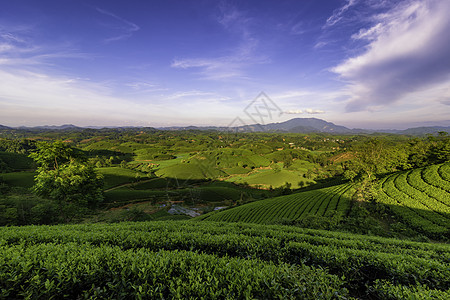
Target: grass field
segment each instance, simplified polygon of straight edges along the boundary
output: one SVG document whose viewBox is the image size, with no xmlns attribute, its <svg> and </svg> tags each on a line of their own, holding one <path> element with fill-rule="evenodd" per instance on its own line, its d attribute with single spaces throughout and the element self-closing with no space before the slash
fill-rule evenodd
<svg viewBox="0 0 450 300">
<path fill-rule="evenodd" d="M 176 164 L 163 168 L 162 168 L 155 172 L 156 175 L 161 177 L 174 178 L 185 180 L 191 179 L 192 180 L 201 180 L 214 178 L 221 177 L 227 174 L 215 167 L 212 167 L 208 165 L 193 161 L 194 162 Z"/>
<path fill-rule="evenodd" d="M 246 183 L 252 186 L 256 186 L 268 189 L 269 187 L 276 188 L 283 186 L 287 183 L 291 184 L 291 188 L 295 189 L 301 187 L 300 182 L 304 182 L 305 185 L 315 182 L 312 180 L 304 178 L 302 173 L 296 171 L 292 171 L 283 169 L 279 170 L 267 169 L 262 169 L 254 171 L 248 175 L 244 175 L 242 176 L 238 175 L 227 178 L 226 180 L 230 182 L 234 182 L 239 184 Z"/>
</svg>

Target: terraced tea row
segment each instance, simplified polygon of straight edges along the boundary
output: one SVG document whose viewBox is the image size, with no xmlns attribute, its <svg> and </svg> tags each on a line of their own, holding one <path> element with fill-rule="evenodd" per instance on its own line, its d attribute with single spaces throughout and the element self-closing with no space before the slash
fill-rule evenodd
<svg viewBox="0 0 450 300">
<path fill-rule="evenodd" d="M 350 184 L 343 184 L 337 186 L 293 194 L 255 202 L 214 214 L 206 215 L 202 218 L 209 221 L 246 222 L 264 224 L 269 224 L 284 221 L 292 221 L 299 220 L 308 216 L 326 216 L 331 217 L 335 214 L 340 214 L 345 215 L 350 207 L 352 194 L 355 192 Z"/>
<path fill-rule="evenodd" d="M 393 174 L 385 178 L 381 184 L 382 189 L 377 199 L 382 203 L 388 205 L 392 212 L 419 231 L 437 238 L 441 236 L 448 238 L 450 237 L 450 193 L 448 190 L 450 183 L 447 173 L 449 169 L 449 163 L 445 163 L 424 168 Z"/>
<path fill-rule="evenodd" d="M 101 297 L 125 298 L 137 294 L 153 298 L 201 297 L 212 298 L 291 298 L 312 299 L 316 297 L 331 298 L 349 295 L 364 298 L 383 298 L 387 293 L 400 300 L 405 294 L 422 299 L 426 294 L 445 298 L 449 297 L 448 287 L 450 283 L 450 246 L 445 244 L 431 244 L 283 226 L 188 221 L 190 222 L 163 222 L 107 224 L 14 227 L 0 228 L 0 277 L 1 297 L 12 298 L 22 295 L 69 295 L 76 298 Z"/>
<path fill-rule="evenodd" d="M 342 280 L 319 269 L 236 258 L 230 258 L 184 251 L 151 251 L 143 248 L 124 250 L 116 246 L 66 243 L 67 244 L 42 244 L 26 247 L 22 245 L 0 246 L 0 288 L 0 298 L 5 299 L 31 298 L 54 299 L 59 298 L 82 299 L 94 298 L 109 299 L 188 299 L 197 298 L 220 299 L 254 298 L 267 299 L 281 298 L 285 299 L 294 298 L 314 299 L 315 294 L 322 299 L 328 299 L 337 295 L 345 296 L 348 292 L 343 286 Z"/>
</svg>

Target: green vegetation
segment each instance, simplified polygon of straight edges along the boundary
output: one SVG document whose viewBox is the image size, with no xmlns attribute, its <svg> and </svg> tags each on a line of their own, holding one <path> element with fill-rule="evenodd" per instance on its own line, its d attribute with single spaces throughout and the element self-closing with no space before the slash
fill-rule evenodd
<svg viewBox="0 0 450 300">
<path fill-rule="evenodd" d="M 0 151 L 0 173 L 12 171 L 21 171 L 33 169 L 34 167 L 33 161 L 25 155 L 23 154 L 6 152 Z"/>
<path fill-rule="evenodd" d="M 285 226 L 271 226 L 200 222 L 164 222 L 123 223 L 115 225 L 90 224 L 86 225 L 63 225 L 47 227 L 16 227 L 0 229 L 0 245 L 2 254 L 0 261 L 2 297 L 14 298 L 20 295 L 70 295 L 74 298 L 91 296 L 124 298 L 141 293 L 159 298 L 183 297 L 282 298 L 331 298 L 352 296 L 363 298 L 380 298 L 389 293 L 393 299 L 400 299 L 406 293 L 416 297 L 427 294 L 432 295 L 448 296 L 449 274 L 448 266 L 450 249 L 448 245 L 410 242 L 382 238 L 314 230 Z"/>
<path fill-rule="evenodd" d="M 2 178 L 5 183 L 10 186 L 20 187 L 27 188 L 31 188 L 34 184 L 34 177 L 36 174 L 36 172 L 13 172 L 9 173 L 6 173 L 0 174 L 0 178 Z"/>
<path fill-rule="evenodd" d="M 380 193 L 377 199 L 382 203 L 387 205 L 395 215 L 417 230 L 434 238 L 438 238 L 443 235 L 447 240 L 450 236 L 450 196 L 448 192 L 445 188 L 449 185 L 450 181 L 445 180 L 437 170 L 445 168 L 450 164 L 446 163 L 400 173 L 396 173 L 386 177 L 381 183 L 381 188 Z M 434 182 L 432 185 L 426 182 Z"/>
<path fill-rule="evenodd" d="M 450 248 L 450 137 L 443 132 L 435 136 L 413 137 L 402 135 L 339 135 L 278 133 L 274 132 L 238 133 L 207 131 L 160 131 L 149 128 L 108 129 L 33 130 L 27 131 L 8 129 L 0 140 L 0 227 L 0 272 L 0 298 L 161 298 L 353 299 L 448 299 Z M 76 225 L 26 226 L 32 224 L 55 224 L 59 223 L 85 223 Z"/>
<path fill-rule="evenodd" d="M 254 202 L 224 211 L 202 216 L 202 220 L 215 221 L 240 222 L 246 222 L 262 224 L 270 224 L 284 222 L 292 222 L 300 220 L 304 218 L 313 216 L 318 217 L 324 217 L 335 222 L 339 222 L 343 217 L 347 215 L 350 206 L 353 190 L 350 184 L 345 184 L 311 191 L 302 192 L 290 195 Z"/>
<path fill-rule="evenodd" d="M 125 184 L 132 183 L 140 180 L 144 178 L 148 178 L 145 173 L 138 171 L 123 168 L 119 167 L 105 167 L 97 169 L 98 173 L 102 175 L 105 183 L 104 188 L 108 189 Z"/>
<path fill-rule="evenodd" d="M 73 216 L 78 208 L 89 207 L 94 207 L 103 200 L 102 189 L 103 184 L 102 177 L 96 174 L 92 166 L 85 163 L 82 156 L 74 149 L 59 141 L 49 144 L 44 142 L 37 144 L 37 150 L 29 155 L 38 165 L 37 174 L 35 178 L 34 192 L 38 195 L 55 201 L 58 205 L 61 214 L 64 219 L 70 220 Z"/>
</svg>

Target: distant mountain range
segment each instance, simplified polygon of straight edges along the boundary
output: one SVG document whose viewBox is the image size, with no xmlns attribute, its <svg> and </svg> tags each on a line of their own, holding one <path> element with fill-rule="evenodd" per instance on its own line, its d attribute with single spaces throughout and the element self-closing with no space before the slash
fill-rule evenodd
<svg viewBox="0 0 450 300">
<path fill-rule="evenodd" d="M 241 126 L 236 128 L 237 131 L 275 131 L 280 132 L 303 133 L 315 133 L 319 132 L 326 133 L 340 133 L 338 134 L 352 133 L 352 130 L 347 128 L 343 126 L 336 125 L 330 122 L 325 121 L 321 119 L 313 118 L 295 118 L 293 119 L 279 123 L 272 123 L 265 125 L 257 125 Z"/>
<path fill-rule="evenodd" d="M 429 127 L 423 127 L 411 128 L 404 130 L 380 130 L 358 129 L 350 129 L 344 126 L 337 125 L 318 118 L 295 118 L 284 122 L 277 123 L 245 125 L 233 127 L 213 127 L 215 126 L 203 127 L 192 126 L 184 127 L 171 127 L 157 128 L 161 130 L 217 130 L 224 131 L 247 132 L 276 132 L 299 133 L 324 133 L 347 134 L 359 134 L 386 133 L 398 134 L 415 135 L 435 134 L 440 131 L 445 131 L 450 133 L 450 127 L 435 126 Z"/>
<path fill-rule="evenodd" d="M 23 126 L 17 128 L 19 129 L 23 129 L 42 130 L 71 130 L 82 129 L 84 128 L 80 127 L 70 124 L 66 124 L 58 126 L 54 125 L 45 125 L 41 126 L 29 127 Z"/>
<path fill-rule="evenodd" d="M 434 134 L 440 131 L 445 131 L 450 133 L 450 127 L 438 126 L 422 127 L 410 128 L 403 130 L 379 130 L 357 129 L 350 129 L 344 126 L 337 125 L 318 118 L 295 118 L 284 122 L 264 124 L 256 124 L 231 127 L 204 126 L 168 127 L 155 128 L 149 127 L 102 127 L 98 126 L 86 127 L 79 127 L 71 124 L 67 124 L 59 126 L 48 126 L 50 125 L 31 127 L 23 127 L 13 128 L 0 125 L 0 130 L 30 130 L 34 131 L 45 130 L 62 130 L 69 131 L 74 130 L 97 129 L 138 130 L 142 129 L 149 130 L 211 130 L 223 131 L 246 132 L 275 132 L 298 133 L 313 133 L 358 134 L 386 133 L 412 135 L 419 135 Z"/>
</svg>

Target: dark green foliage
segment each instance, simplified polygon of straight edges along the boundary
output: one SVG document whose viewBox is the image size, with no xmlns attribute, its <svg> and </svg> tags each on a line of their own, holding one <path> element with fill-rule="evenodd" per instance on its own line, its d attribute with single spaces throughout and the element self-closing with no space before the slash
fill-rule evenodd
<svg viewBox="0 0 450 300">
<path fill-rule="evenodd" d="M 0 197 L 0 226 L 11 225 L 47 224 L 53 224 L 60 221 L 58 207 L 53 201 L 47 200 L 36 196 L 23 193 L 17 194 L 16 192 Z"/>
<path fill-rule="evenodd" d="M 134 190 L 135 189 L 139 190 L 152 189 L 163 189 L 169 187 L 173 187 L 169 185 L 169 180 L 165 178 L 155 178 L 153 179 L 152 179 L 137 183 L 132 186 Z"/>
<path fill-rule="evenodd" d="M 34 172 L 13 172 L 9 173 L 4 173 L 0 175 L 3 179 L 5 183 L 12 187 L 14 187 L 31 188 L 34 184 L 34 176 L 37 174 Z"/>
<path fill-rule="evenodd" d="M 411 287 L 401 285 L 397 285 L 381 280 L 377 280 L 373 290 L 377 292 L 377 293 L 381 299 L 425 299 L 446 300 L 450 299 L 450 290 L 443 290 L 429 289 L 425 286 L 419 284 L 415 286 Z"/>
<path fill-rule="evenodd" d="M 6 164 L 0 157 L 0 173 L 4 173 L 12 171 L 12 170 L 8 164 Z"/>
<path fill-rule="evenodd" d="M 378 175 L 380 175 L 400 170 L 409 168 L 408 159 L 408 155 L 403 146 L 390 143 L 384 139 L 371 139 L 360 143 L 353 145 L 352 150 L 354 153 L 355 158 L 347 164 L 347 170 L 353 171 L 350 176 L 348 171 L 347 173 L 347 177 L 354 178 L 354 173 L 358 174 L 362 177 L 371 180 Z"/>
<path fill-rule="evenodd" d="M 56 201 L 60 207 L 60 211 L 64 219 L 69 220 L 77 213 L 83 213 L 78 208 L 94 207 L 103 200 L 103 192 L 102 194 L 103 181 L 102 177 L 96 173 L 91 165 L 87 164 L 85 159 L 79 150 L 72 148 L 60 141 L 51 144 L 45 143 L 39 143 L 36 151 L 29 155 L 38 165 L 38 173 L 35 178 L 35 184 L 33 188 L 36 194 Z"/>
<path fill-rule="evenodd" d="M 432 144 L 429 151 L 428 156 L 429 161 L 433 163 L 440 163 L 445 162 L 450 160 L 450 136 L 446 133 L 448 132 L 439 132 L 439 133 L 438 137 L 429 139 L 432 141 Z"/>
<path fill-rule="evenodd" d="M 1 152 L 0 150 L 0 173 L 7 172 L 15 171 L 19 171 L 33 169 L 35 166 L 32 159 L 28 157 L 24 154 L 13 153 L 9 152 Z"/>
</svg>

